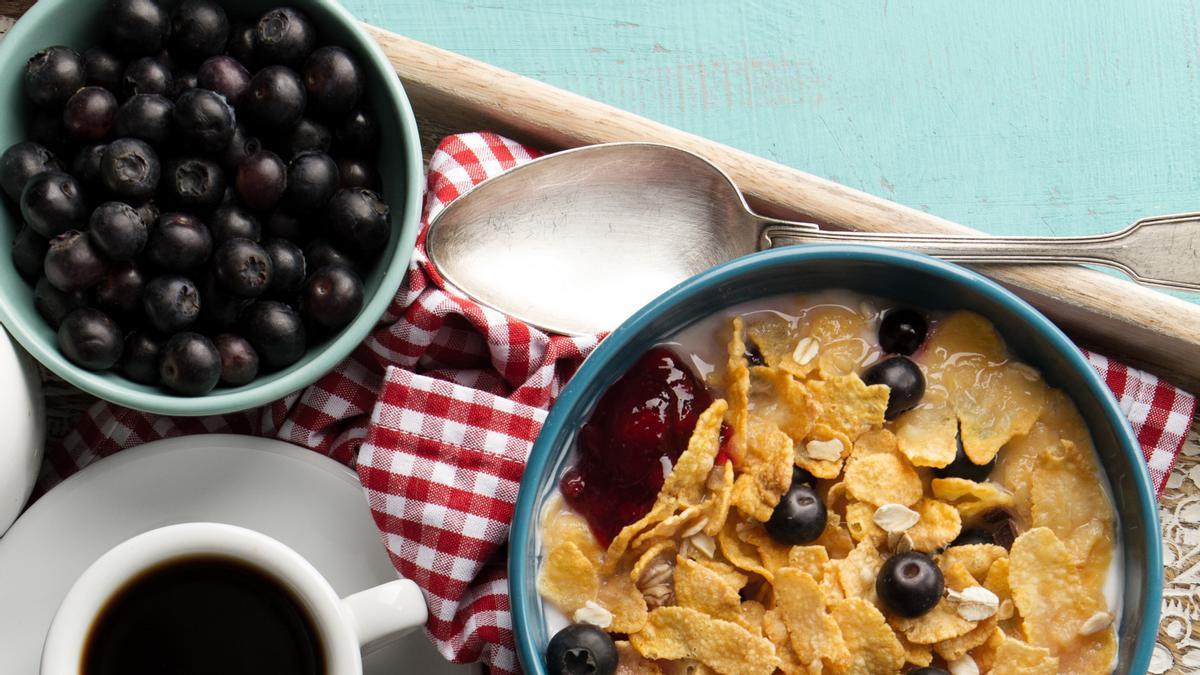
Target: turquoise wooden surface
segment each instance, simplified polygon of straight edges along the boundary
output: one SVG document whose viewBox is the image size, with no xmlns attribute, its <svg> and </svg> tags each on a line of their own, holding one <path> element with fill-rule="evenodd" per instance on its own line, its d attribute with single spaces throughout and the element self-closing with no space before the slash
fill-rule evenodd
<svg viewBox="0 0 1200 675">
<path fill-rule="evenodd" d="M 1195 0 L 1062 1 L 1022 0 L 986 3 L 943 0 L 857 2 L 668 0 L 483 0 L 343 0 L 362 19 L 837 181 L 997 234 L 1075 234 L 1116 229 L 1141 216 L 1200 209 L 1200 134 L 1198 130 L 1200 27 Z"/>
</svg>

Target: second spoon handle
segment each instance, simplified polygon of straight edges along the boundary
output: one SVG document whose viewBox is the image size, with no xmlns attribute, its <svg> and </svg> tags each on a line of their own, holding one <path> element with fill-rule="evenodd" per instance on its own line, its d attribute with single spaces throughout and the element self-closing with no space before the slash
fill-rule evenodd
<svg viewBox="0 0 1200 675">
<path fill-rule="evenodd" d="M 794 244 L 842 242 L 884 246 L 928 254 L 955 262 L 972 263 L 1048 264 L 1075 263 L 1103 265 L 1121 270 L 1140 283 L 1185 290 L 1200 290 L 1200 212 L 1143 219 L 1120 231 L 1097 235 L 1073 237 L 1007 237 L 905 234 L 822 230 L 807 224 L 766 221 L 760 237 L 760 249 Z"/>
</svg>

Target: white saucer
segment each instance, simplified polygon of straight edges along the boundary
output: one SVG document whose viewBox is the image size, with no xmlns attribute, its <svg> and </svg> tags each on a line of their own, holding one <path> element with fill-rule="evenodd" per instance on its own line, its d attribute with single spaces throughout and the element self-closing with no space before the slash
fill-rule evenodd
<svg viewBox="0 0 1200 675">
<path fill-rule="evenodd" d="M 346 595 L 397 578 L 369 512 L 364 494 L 354 473 L 324 456 L 280 441 L 237 435 L 200 435 L 153 442 L 103 459 L 51 490 L 22 515 L 0 541 L 0 674 L 31 675 L 37 672 L 44 637 L 57 606 L 76 577 L 101 554 L 127 538 L 164 525 L 194 521 L 222 522 L 254 529 L 275 538 L 299 552 L 325 576 L 339 594 Z M 364 657 L 364 675 L 394 675 L 405 671 L 425 675 L 465 675 L 478 672 L 477 667 L 449 664 L 438 654 L 421 630 Z"/>
</svg>

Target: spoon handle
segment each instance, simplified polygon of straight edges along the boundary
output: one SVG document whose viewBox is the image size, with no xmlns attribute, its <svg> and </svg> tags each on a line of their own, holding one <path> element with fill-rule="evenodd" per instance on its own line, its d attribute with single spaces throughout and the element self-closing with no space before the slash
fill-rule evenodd
<svg viewBox="0 0 1200 675">
<path fill-rule="evenodd" d="M 760 237 L 759 249 L 795 244 L 840 242 L 884 246 L 928 254 L 955 262 L 971 263 L 1040 264 L 1096 264 L 1118 269 L 1140 283 L 1182 290 L 1200 291 L 1200 212 L 1142 219 L 1120 231 L 1104 234 L 1074 237 L 929 235 L 821 230 L 810 224 L 766 221 Z"/>
</svg>

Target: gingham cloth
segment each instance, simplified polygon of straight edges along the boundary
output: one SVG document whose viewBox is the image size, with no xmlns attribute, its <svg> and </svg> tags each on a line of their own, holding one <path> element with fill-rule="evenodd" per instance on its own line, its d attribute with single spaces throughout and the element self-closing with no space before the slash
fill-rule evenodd
<svg viewBox="0 0 1200 675">
<path fill-rule="evenodd" d="M 420 240 L 406 279 L 376 330 L 339 366 L 306 389 L 260 409 L 209 418 L 166 418 L 103 403 L 93 405 L 59 447 L 49 449 L 40 487 L 44 490 L 96 459 L 131 446 L 171 436 L 208 432 L 231 432 L 270 436 L 311 448 L 357 469 L 376 523 L 397 571 L 421 585 L 429 605 L 428 635 L 446 658 L 456 662 L 484 661 L 499 673 L 517 673 L 505 567 L 508 529 L 526 457 L 549 407 L 565 382 L 599 339 L 548 335 L 449 291 L 430 265 Z M 1156 489 L 1161 490 L 1185 437 L 1196 405 L 1195 398 L 1146 374 L 1092 353 L 1087 356 L 1115 393 L 1138 434 Z M 538 156 L 536 151 L 491 133 L 474 133 L 446 137 L 430 160 L 425 207 L 426 219 L 482 180 Z"/>
</svg>

